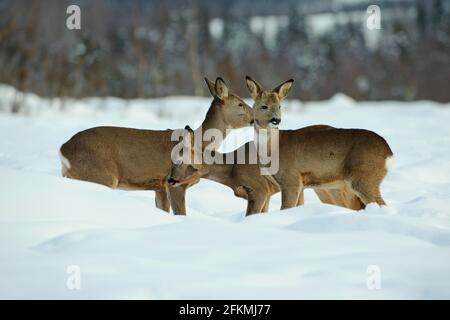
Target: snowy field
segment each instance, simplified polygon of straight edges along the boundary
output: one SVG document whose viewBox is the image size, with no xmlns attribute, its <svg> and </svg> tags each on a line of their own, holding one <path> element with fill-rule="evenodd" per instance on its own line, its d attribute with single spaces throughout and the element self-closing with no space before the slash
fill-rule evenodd
<svg viewBox="0 0 450 320">
<path fill-rule="evenodd" d="M 349 128 L 355 127 L 373 130 L 386 138 L 395 154 L 396 163 L 382 185 L 382 193 L 389 206 L 385 208 L 371 206 L 359 213 L 320 203 L 312 192 L 307 192 L 305 206 L 279 212 L 280 195 L 273 197 L 269 213 L 244 218 L 246 202 L 234 197 L 232 191 L 219 184 L 203 180 L 187 192 L 188 213 L 186 217 L 173 216 L 155 208 L 153 192 L 131 192 L 109 189 L 100 185 L 61 178 L 58 151 L 60 145 L 78 131 L 96 125 L 113 125 L 160 129 L 200 125 L 211 99 L 181 97 L 125 102 L 119 99 L 88 99 L 77 101 L 46 100 L 30 95 L 24 101 L 23 115 L 13 115 L 7 112 L 15 93 L 10 87 L 0 87 L 0 193 L 0 298 L 33 298 L 204 299 L 228 298 L 247 299 L 347 298 L 390 299 L 450 298 L 450 106 L 428 102 L 400 103 L 395 102 L 359 103 L 340 95 L 322 103 L 303 103 L 288 101 L 283 104 L 282 128 L 296 128 L 320 123 Z M 80 290 L 70 290 L 66 283 L 73 279 L 70 266 L 76 266 L 80 272 Z M 236 132 L 235 137 L 252 136 L 250 129 Z"/>
</svg>

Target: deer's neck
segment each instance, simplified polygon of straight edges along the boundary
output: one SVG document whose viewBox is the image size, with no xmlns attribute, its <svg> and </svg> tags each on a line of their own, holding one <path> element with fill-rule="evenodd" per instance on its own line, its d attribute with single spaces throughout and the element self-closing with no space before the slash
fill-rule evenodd
<svg viewBox="0 0 450 320">
<path fill-rule="evenodd" d="M 279 129 L 269 128 L 263 129 L 256 125 L 255 121 L 254 130 L 254 140 L 253 140 L 258 151 L 258 156 L 260 156 L 261 152 L 265 152 L 266 155 L 270 157 L 272 153 L 274 148 L 278 148 L 279 134 Z"/>
<path fill-rule="evenodd" d="M 223 158 L 223 164 L 216 164 L 216 163 L 208 165 L 208 171 L 206 175 L 206 178 L 220 183 L 232 187 L 233 185 L 231 175 L 232 177 L 233 164 L 226 164 L 225 159 L 226 161 L 225 154 L 221 154 Z"/>
<path fill-rule="evenodd" d="M 219 130 L 224 140 L 226 138 L 228 126 L 223 118 L 220 102 L 215 98 L 212 103 L 206 115 L 204 120 L 200 126 L 195 130 L 195 133 L 201 133 L 202 137 L 207 130 L 212 129 Z M 203 149 L 211 143 L 207 141 L 205 143 L 202 138 L 202 145 Z"/>
</svg>

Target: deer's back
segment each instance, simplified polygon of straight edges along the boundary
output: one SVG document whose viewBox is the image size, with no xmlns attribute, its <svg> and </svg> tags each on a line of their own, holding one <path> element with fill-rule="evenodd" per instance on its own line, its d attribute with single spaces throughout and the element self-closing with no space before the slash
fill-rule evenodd
<svg viewBox="0 0 450 320">
<path fill-rule="evenodd" d="M 136 181 L 137 184 L 154 177 L 157 179 L 168 174 L 171 165 L 170 154 L 174 143 L 170 141 L 172 130 L 159 131 L 117 127 L 95 127 L 80 132 L 76 134 L 68 141 L 62 145 L 61 150 L 62 155 L 67 158 L 70 163 L 72 173 L 75 171 L 85 172 L 94 166 L 99 170 L 109 170 L 121 180 L 125 183 Z"/>
<path fill-rule="evenodd" d="M 392 152 L 385 139 L 372 131 L 361 129 L 344 129 L 329 127 L 324 130 L 304 130 L 305 128 L 297 130 L 286 130 L 280 131 L 280 170 L 285 172 L 300 172 L 311 180 L 319 179 L 320 180 L 327 179 L 332 180 L 345 178 L 343 176 L 349 168 L 360 166 L 378 166 L 382 161 L 383 167 L 387 157 L 392 156 Z"/>
</svg>

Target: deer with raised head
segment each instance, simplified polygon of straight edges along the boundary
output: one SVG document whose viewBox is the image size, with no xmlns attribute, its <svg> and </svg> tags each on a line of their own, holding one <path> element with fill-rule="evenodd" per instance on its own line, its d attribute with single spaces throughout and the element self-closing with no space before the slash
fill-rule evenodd
<svg viewBox="0 0 450 320">
<path fill-rule="evenodd" d="M 393 154 L 385 139 L 372 131 L 360 129 L 343 129 L 326 126 L 313 126 L 294 130 L 279 130 L 276 126 L 268 130 L 278 130 L 278 138 L 279 170 L 273 176 L 281 188 L 282 196 L 282 203 L 281 210 L 303 204 L 303 188 L 312 188 L 316 191 L 323 202 L 336 204 L 355 209 L 360 209 L 371 203 L 376 203 L 381 206 L 386 204 L 380 193 L 380 185 L 387 173 L 388 166 Z M 260 114 L 266 114 L 268 118 L 278 118 L 281 111 L 280 100 L 280 93 L 265 90 L 258 82 L 247 76 L 246 80 L 248 89 L 254 101 L 253 109 L 255 118 L 261 118 Z M 286 96 L 291 86 L 285 86 L 281 96 Z M 256 132 L 260 129 L 256 120 L 254 126 Z M 272 145 L 265 141 L 268 146 Z"/>
<path fill-rule="evenodd" d="M 174 214 L 185 214 L 185 190 L 190 185 L 186 184 L 180 187 L 174 187 L 167 184 L 167 177 L 170 172 L 172 163 L 171 158 L 172 149 L 178 142 L 171 139 L 173 130 L 150 130 L 116 127 L 95 127 L 77 133 L 68 141 L 61 146 L 60 151 L 62 166 L 62 175 L 65 177 L 98 183 L 114 189 L 117 188 L 133 190 L 154 190 L 156 194 L 156 206 L 165 211 L 169 212 L 171 205 Z M 213 82 L 205 78 L 206 83 L 213 98 L 211 105 L 202 124 L 198 129 L 204 131 L 214 128 L 220 131 L 225 137 L 229 128 L 239 128 L 252 125 L 253 120 L 252 109 L 238 96 L 230 92 L 223 79 L 219 77 Z"/>
<path fill-rule="evenodd" d="M 174 186 L 189 184 L 202 178 L 218 182 L 231 188 L 236 196 L 247 199 L 247 215 L 268 211 L 270 196 L 280 191 L 279 184 L 269 175 L 261 175 L 261 165 L 258 160 L 258 152 L 253 141 L 247 143 L 236 150 L 225 154 L 216 152 L 215 157 L 220 160 L 215 163 L 209 164 L 203 162 L 199 164 L 195 164 L 193 160 L 195 149 L 193 143 L 191 146 L 191 158 L 189 163 L 184 163 L 182 157 L 173 163 L 168 182 Z M 264 112 L 254 112 L 254 126 L 260 129 L 264 129 L 276 127 L 281 122 L 281 113 L 279 111 L 270 113 Z M 285 97 L 293 81 L 292 79 L 284 82 L 271 91 L 280 100 Z M 228 159 L 233 159 L 233 163 L 227 163 Z M 239 155 L 244 155 L 239 162 Z"/>
</svg>

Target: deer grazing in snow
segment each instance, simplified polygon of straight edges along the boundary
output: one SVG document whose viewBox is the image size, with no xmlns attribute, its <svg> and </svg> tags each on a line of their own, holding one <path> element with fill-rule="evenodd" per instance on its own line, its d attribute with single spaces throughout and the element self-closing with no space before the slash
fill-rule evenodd
<svg viewBox="0 0 450 320">
<path fill-rule="evenodd" d="M 303 204 L 303 188 L 313 188 L 322 202 L 342 206 L 356 210 L 363 209 L 368 204 L 374 202 L 380 205 L 385 204 L 379 189 L 381 183 L 387 172 L 387 166 L 394 153 L 383 138 L 371 131 L 358 129 L 340 129 L 324 125 L 311 126 L 295 130 L 277 130 L 281 119 L 281 101 L 289 94 L 293 80 L 286 81 L 273 90 L 267 91 L 256 81 L 247 76 L 247 86 L 254 101 L 253 109 L 255 137 L 259 137 L 260 130 L 276 131 L 266 135 L 268 138 L 277 137 L 279 143 L 275 145 L 276 150 L 271 150 L 271 141 L 258 139 L 244 145 L 247 161 L 249 148 L 259 148 L 263 142 L 271 154 L 277 151 L 279 156 L 279 170 L 271 176 L 261 175 L 260 169 L 263 164 L 187 164 L 179 162 L 173 165 L 169 181 L 175 185 L 188 184 L 201 178 L 206 178 L 226 185 L 233 189 L 235 195 L 248 200 L 247 215 L 260 212 L 267 212 L 271 194 L 282 191 L 282 210 Z M 227 158 L 227 154 L 221 154 L 220 157 Z"/>
<path fill-rule="evenodd" d="M 171 205 L 174 214 L 185 214 L 185 193 L 188 186 L 197 182 L 195 181 L 176 188 L 167 184 L 167 178 L 171 169 L 171 152 L 177 142 L 171 139 L 173 130 L 147 130 L 118 127 L 95 127 L 77 133 L 68 141 L 61 146 L 60 151 L 62 166 L 62 175 L 65 177 L 98 183 L 109 187 L 133 190 L 154 190 L 156 194 L 156 206 L 165 211 L 169 212 Z M 238 96 L 230 92 L 224 81 L 220 77 L 213 82 L 205 78 L 206 83 L 213 98 L 211 105 L 202 124 L 197 130 L 205 131 L 211 128 L 219 129 L 224 137 L 227 133 L 227 129 L 250 126 L 253 121 L 252 109 Z"/>
<path fill-rule="evenodd" d="M 247 206 L 246 215 L 268 211 L 270 196 L 280 191 L 279 184 L 269 175 L 261 175 L 261 166 L 258 157 L 253 158 L 258 154 L 253 141 L 247 143 L 236 150 L 225 154 L 216 152 L 215 157 L 221 160 L 215 163 L 209 164 L 203 162 L 199 164 L 195 164 L 193 160 L 195 149 L 194 145 L 191 144 L 191 159 L 188 163 L 184 163 L 181 156 L 173 165 L 168 182 L 174 186 L 189 184 L 202 178 L 218 182 L 231 188 L 236 196 L 247 199 Z M 277 127 L 281 120 L 280 113 L 271 113 L 254 111 L 254 126 L 260 128 Z M 284 82 L 271 91 L 280 100 L 286 96 L 293 81 L 292 79 Z M 237 161 L 240 154 L 244 156 L 241 161 Z M 232 159 L 234 163 L 227 163 L 227 159 Z M 190 138 L 191 143 L 194 139 Z M 190 135 L 193 137 L 193 131 Z"/>
</svg>

